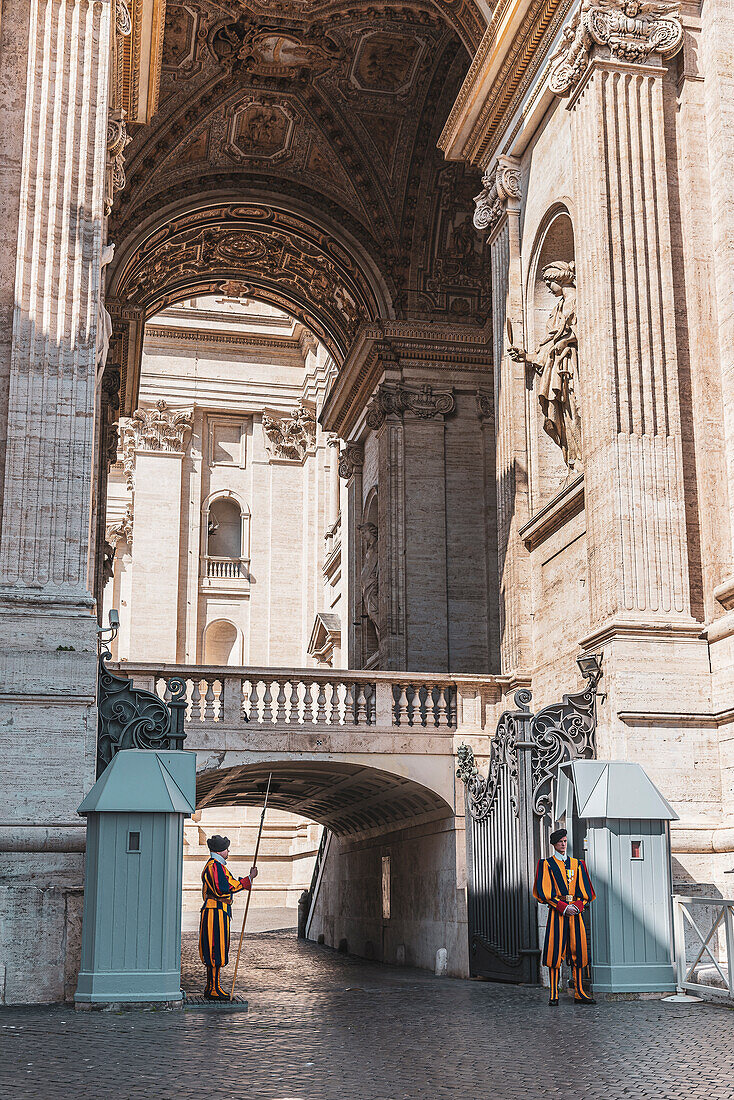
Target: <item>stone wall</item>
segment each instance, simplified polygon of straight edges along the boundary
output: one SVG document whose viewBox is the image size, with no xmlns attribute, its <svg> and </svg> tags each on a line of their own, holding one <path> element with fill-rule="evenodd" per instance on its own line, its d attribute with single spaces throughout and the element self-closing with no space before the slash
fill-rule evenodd
<svg viewBox="0 0 734 1100">
<path fill-rule="evenodd" d="M 311 924 L 309 937 L 358 956 L 434 970 L 438 950 L 446 949 L 449 976 L 468 976 L 468 940 L 466 910 L 464 836 L 463 820 L 446 818 L 424 825 L 363 837 L 332 837 Z M 388 873 L 384 859 L 389 858 L 389 889 L 384 883 Z M 385 906 L 386 888 L 389 894 L 389 909 Z"/>
</svg>

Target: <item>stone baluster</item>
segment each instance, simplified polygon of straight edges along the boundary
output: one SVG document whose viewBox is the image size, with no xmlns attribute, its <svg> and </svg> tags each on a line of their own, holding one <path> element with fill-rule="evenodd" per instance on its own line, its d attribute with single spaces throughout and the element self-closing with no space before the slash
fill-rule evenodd
<svg viewBox="0 0 734 1100">
<path fill-rule="evenodd" d="M 201 703 L 201 698 L 200 685 L 198 680 L 194 680 L 192 685 L 191 696 L 191 705 L 192 717 L 196 720 L 202 720 Z"/>
<path fill-rule="evenodd" d="M 326 686 L 323 682 L 318 682 L 318 688 L 317 701 L 316 722 L 322 724 L 326 722 L 326 694 L 325 690 Z"/>
<path fill-rule="evenodd" d="M 295 677 L 291 682 L 290 702 L 289 721 L 290 724 L 298 724 L 300 720 L 299 709 L 299 682 Z"/>
<path fill-rule="evenodd" d="M 272 685 L 270 679 L 265 679 L 264 686 L 262 722 L 267 723 L 272 722 L 273 714 L 272 705 Z"/>
<path fill-rule="evenodd" d="M 331 687 L 331 694 L 329 723 L 332 725 L 337 725 L 341 724 L 340 709 L 340 701 L 339 697 L 340 685 L 336 682 L 332 682 Z"/>
<path fill-rule="evenodd" d="M 249 721 L 251 723 L 260 723 L 259 707 L 258 686 L 257 680 L 251 681 L 250 694 Z"/>
<path fill-rule="evenodd" d="M 212 722 L 215 718 L 215 708 L 214 706 L 215 698 L 213 686 L 213 681 L 206 679 L 206 690 L 204 698 L 204 705 L 203 720 L 206 722 Z"/>
<path fill-rule="evenodd" d="M 313 723 L 313 709 L 312 686 L 312 681 L 304 681 L 303 721 L 305 723 Z"/>
<path fill-rule="evenodd" d="M 448 712 L 447 695 L 450 688 L 438 685 L 437 690 L 437 695 L 434 707 L 434 722 L 436 727 L 449 724 L 448 717 Z"/>
<path fill-rule="evenodd" d="M 286 707 L 285 680 L 280 678 L 277 682 L 278 689 L 276 705 L 276 723 L 286 723 Z"/>
</svg>

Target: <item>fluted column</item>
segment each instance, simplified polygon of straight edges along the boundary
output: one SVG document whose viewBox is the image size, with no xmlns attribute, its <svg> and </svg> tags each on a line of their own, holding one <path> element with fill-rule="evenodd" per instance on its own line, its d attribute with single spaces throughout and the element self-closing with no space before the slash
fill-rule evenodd
<svg viewBox="0 0 734 1100">
<path fill-rule="evenodd" d="M 632 21 L 620 9 L 592 8 L 579 13 L 570 27 L 574 32 L 550 79 L 556 94 L 569 96 L 576 173 L 576 249 L 578 280 L 579 352 L 583 382 L 585 495 L 590 563 L 589 592 L 592 630 L 614 619 L 691 621 L 673 280 L 664 120 L 662 53 L 669 55 L 679 47 L 682 35 L 679 19 L 659 5 L 659 14 L 648 5 L 649 14 Z"/>
<path fill-rule="evenodd" d="M 529 517 L 526 394 L 524 365 L 507 356 L 507 322 L 512 328 L 512 343 L 522 343 L 524 336 L 521 262 L 520 257 L 520 206 L 521 188 L 519 161 L 512 157 L 501 156 L 484 177 L 484 189 L 475 199 L 474 226 L 489 236 L 492 274 L 494 387 L 493 413 L 495 418 L 497 519 L 497 566 L 498 572 L 501 668 L 504 675 L 524 677 L 532 665 L 529 555 L 518 533 Z M 483 417 L 490 412 L 488 403 L 479 395 L 479 414 Z"/>
<path fill-rule="evenodd" d="M 30 7 L 28 73 L 10 382 L 7 453 L 0 552 L 1 594 L 43 595 L 73 602 L 90 602 L 88 571 L 95 372 L 102 239 L 111 0 L 31 0 Z"/>
<path fill-rule="evenodd" d="M 363 446 L 358 443 L 348 443 L 341 453 L 337 469 L 339 476 L 347 482 L 349 530 L 342 530 L 342 560 L 346 562 L 348 574 L 348 603 L 347 668 L 361 668 L 364 659 L 362 648 L 362 601 L 360 581 L 361 555 L 361 537 L 358 528 L 362 512 L 362 470 L 364 459 Z"/>
</svg>

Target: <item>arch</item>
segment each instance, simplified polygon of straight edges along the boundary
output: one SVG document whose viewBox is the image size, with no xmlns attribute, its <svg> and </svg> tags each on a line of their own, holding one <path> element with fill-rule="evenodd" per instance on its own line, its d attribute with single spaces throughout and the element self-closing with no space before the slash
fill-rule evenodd
<svg viewBox="0 0 734 1100">
<path fill-rule="evenodd" d="M 251 517 L 249 506 L 237 493 L 231 490 L 215 490 L 202 502 L 202 543 L 201 552 L 207 559 L 214 558 L 239 559 L 248 569 L 250 557 L 250 539 Z M 239 534 L 237 552 L 232 552 L 223 544 L 221 548 L 215 544 L 221 540 L 217 539 L 212 547 L 210 525 L 212 508 L 216 509 L 217 502 L 221 502 L 233 509 L 237 510 L 239 526 Z M 217 523 L 221 530 L 221 518 Z"/>
<path fill-rule="evenodd" d="M 210 293 L 235 293 L 279 307 L 307 325 L 319 337 L 337 361 L 341 363 L 361 323 L 395 316 L 391 296 L 374 260 L 360 242 L 341 227 L 300 211 L 296 202 L 285 207 L 262 193 L 248 192 L 248 198 L 219 196 L 171 204 L 139 223 L 109 267 L 108 296 L 114 317 L 116 301 L 127 310 L 138 310 L 145 320 L 162 309 L 189 298 Z"/>
<path fill-rule="evenodd" d="M 219 806 L 262 805 L 269 775 L 273 777 L 268 804 L 307 817 L 324 825 L 337 835 L 347 835 L 418 819 L 454 817 L 454 809 L 440 794 L 413 778 L 354 762 L 317 759 L 275 759 L 227 768 L 214 768 L 203 770 L 197 774 L 197 809 Z"/>
<path fill-rule="evenodd" d="M 205 664 L 213 666 L 238 666 L 242 664 L 242 636 L 241 632 L 234 623 L 227 619 L 220 618 L 208 623 L 204 629 L 203 659 Z"/>
</svg>

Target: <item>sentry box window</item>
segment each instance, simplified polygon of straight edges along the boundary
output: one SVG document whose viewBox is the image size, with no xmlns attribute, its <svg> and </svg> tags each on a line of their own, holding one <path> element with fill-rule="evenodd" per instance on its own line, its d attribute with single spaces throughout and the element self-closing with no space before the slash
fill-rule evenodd
<svg viewBox="0 0 734 1100">
<path fill-rule="evenodd" d="M 128 838 L 127 853 L 140 853 L 140 831 L 130 831 L 128 834 Z"/>
<path fill-rule="evenodd" d="M 643 843 L 641 839 L 631 839 L 630 843 L 631 845 L 631 860 L 641 860 L 644 858 L 643 853 Z"/>
</svg>

